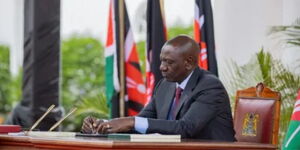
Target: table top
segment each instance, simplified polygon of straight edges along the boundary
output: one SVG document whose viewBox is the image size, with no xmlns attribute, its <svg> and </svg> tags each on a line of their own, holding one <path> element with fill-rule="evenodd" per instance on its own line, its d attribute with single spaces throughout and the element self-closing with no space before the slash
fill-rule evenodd
<svg viewBox="0 0 300 150">
<path fill-rule="evenodd" d="M 239 150 L 246 149 L 265 149 L 278 149 L 277 145 L 256 143 L 240 142 L 223 142 L 207 141 L 192 139 L 182 139 L 181 142 L 132 142 L 129 140 L 124 139 L 122 140 L 113 140 L 102 137 L 41 137 L 19 136 L 15 136 L 4 134 L 0 134 L 0 149 L 12 149 L 18 146 L 19 147 L 30 149 L 226 149 L 230 150 L 239 149 Z"/>
</svg>

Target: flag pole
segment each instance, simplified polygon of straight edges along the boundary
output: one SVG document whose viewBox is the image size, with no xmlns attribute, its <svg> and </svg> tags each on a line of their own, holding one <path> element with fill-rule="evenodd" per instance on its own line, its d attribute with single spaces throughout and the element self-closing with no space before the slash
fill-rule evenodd
<svg viewBox="0 0 300 150">
<path fill-rule="evenodd" d="M 120 91 L 119 108 L 120 117 L 124 117 L 125 115 L 125 79 L 124 58 L 124 0 L 119 0 L 119 28 L 120 50 L 120 55 L 119 60 L 120 64 Z"/>
</svg>

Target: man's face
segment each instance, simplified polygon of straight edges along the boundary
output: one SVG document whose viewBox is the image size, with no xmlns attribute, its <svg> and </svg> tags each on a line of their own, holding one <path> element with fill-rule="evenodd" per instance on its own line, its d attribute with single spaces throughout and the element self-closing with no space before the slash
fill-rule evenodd
<svg viewBox="0 0 300 150">
<path fill-rule="evenodd" d="M 162 50 L 160 56 L 161 63 L 160 68 L 162 75 L 167 81 L 174 82 L 182 82 L 186 77 L 188 73 L 187 69 L 186 68 L 186 62 L 183 54 L 179 52 L 180 50 L 181 49 L 177 49 L 171 45 L 165 45 Z"/>
</svg>

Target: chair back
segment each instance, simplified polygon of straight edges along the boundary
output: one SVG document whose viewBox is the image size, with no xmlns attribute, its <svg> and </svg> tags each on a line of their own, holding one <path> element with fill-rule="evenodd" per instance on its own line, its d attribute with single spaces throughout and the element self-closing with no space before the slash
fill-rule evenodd
<svg viewBox="0 0 300 150">
<path fill-rule="evenodd" d="M 279 92 L 275 92 L 268 88 L 262 83 L 258 83 L 256 87 L 251 87 L 247 89 L 243 90 L 238 90 L 236 96 L 236 101 L 234 115 L 234 128 L 236 132 L 235 138 L 240 142 L 245 142 L 266 143 L 278 145 L 279 116 L 280 118 L 280 99 L 281 97 Z"/>
</svg>

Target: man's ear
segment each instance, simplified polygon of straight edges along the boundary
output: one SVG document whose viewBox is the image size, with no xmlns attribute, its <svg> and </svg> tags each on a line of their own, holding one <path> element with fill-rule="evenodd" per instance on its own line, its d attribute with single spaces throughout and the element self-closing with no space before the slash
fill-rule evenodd
<svg viewBox="0 0 300 150">
<path fill-rule="evenodd" d="M 185 66 L 187 70 L 191 70 L 193 67 L 192 63 L 193 61 L 193 57 L 189 56 L 189 58 L 188 56 L 185 62 Z"/>
</svg>

